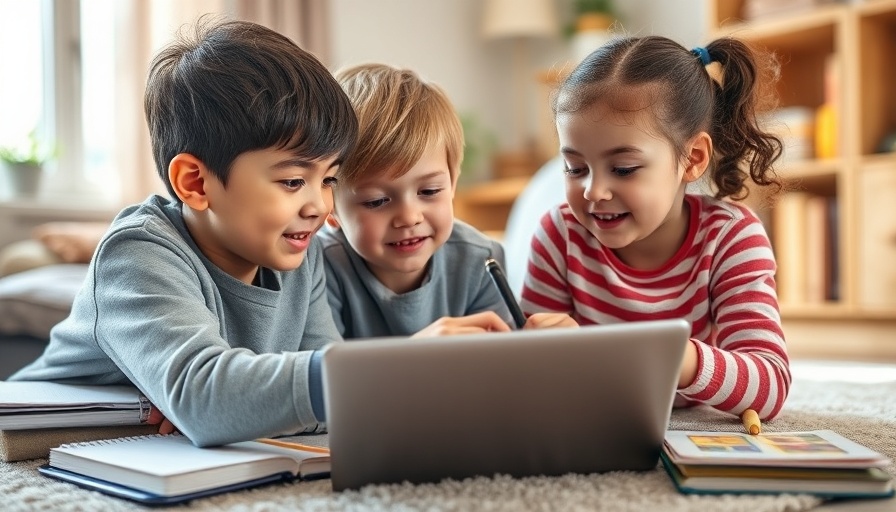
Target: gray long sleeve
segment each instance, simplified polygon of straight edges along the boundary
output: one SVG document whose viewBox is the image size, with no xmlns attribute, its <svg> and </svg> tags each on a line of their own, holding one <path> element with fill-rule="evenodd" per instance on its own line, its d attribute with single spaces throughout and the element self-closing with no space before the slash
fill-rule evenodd
<svg viewBox="0 0 896 512">
<path fill-rule="evenodd" d="M 203 256 L 191 239 L 176 205 L 157 195 L 119 215 L 98 248 L 69 318 L 54 328 L 48 348 L 38 360 L 12 377 L 17 380 L 51 380 L 94 384 L 133 383 L 195 444 L 204 446 L 317 429 L 309 393 L 309 360 L 314 350 L 341 339 L 328 309 L 322 255 L 318 240 L 313 240 L 302 266 L 290 273 L 261 269 L 261 286 L 249 286 L 223 272 Z"/>
</svg>

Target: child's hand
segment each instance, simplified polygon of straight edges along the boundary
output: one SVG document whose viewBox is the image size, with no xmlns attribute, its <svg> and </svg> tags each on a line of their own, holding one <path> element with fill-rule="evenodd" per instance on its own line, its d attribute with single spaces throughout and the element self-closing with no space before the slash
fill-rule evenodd
<svg viewBox="0 0 896 512">
<path fill-rule="evenodd" d="M 164 417 L 161 411 L 154 406 L 151 406 L 151 411 L 147 423 L 152 425 L 159 424 L 159 433 L 165 435 L 170 434 L 176 431 L 176 429 L 172 423 Z"/>
<path fill-rule="evenodd" d="M 461 317 L 442 317 L 420 331 L 411 336 L 413 338 L 435 337 L 440 336 L 462 334 L 469 334 L 485 332 L 491 332 L 510 331 L 509 327 L 494 311 L 486 311 Z"/>
<path fill-rule="evenodd" d="M 522 329 L 564 328 L 567 327 L 579 327 L 578 323 L 570 316 L 564 313 L 533 313 L 527 320 Z"/>
</svg>

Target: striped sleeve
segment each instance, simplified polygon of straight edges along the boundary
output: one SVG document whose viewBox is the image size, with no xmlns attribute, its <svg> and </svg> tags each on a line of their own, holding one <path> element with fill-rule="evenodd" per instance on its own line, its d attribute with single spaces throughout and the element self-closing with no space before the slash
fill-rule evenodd
<svg viewBox="0 0 896 512">
<path fill-rule="evenodd" d="M 537 312 L 560 312 L 573 315 L 573 304 L 568 285 L 566 262 L 566 226 L 559 208 L 554 208 L 544 214 L 532 239 L 526 275 L 521 298 L 521 307 L 527 316 Z"/>
<path fill-rule="evenodd" d="M 709 405 L 721 410 L 739 414 L 748 408 L 756 410 L 763 419 L 772 419 L 779 413 L 788 394 L 791 378 L 775 289 L 774 275 L 776 267 L 768 238 L 758 219 L 747 213 L 745 217 L 729 221 L 730 228 L 720 230 L 717 248 L 710 271 L 710 314 L 714 321 L 714 339 L 708 340 L 698 339 L 699 364 L 697 377 L 691 385 L 678 391 L 684 398 Z"/>
</svg>

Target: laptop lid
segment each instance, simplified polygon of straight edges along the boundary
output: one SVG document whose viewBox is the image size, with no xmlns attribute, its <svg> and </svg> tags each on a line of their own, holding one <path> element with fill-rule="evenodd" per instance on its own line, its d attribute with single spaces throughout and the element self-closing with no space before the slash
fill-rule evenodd
<svg viewBox="0 0 896 512">
<path fill-rule="evenodd" d="M 331 456 L 331 477 L 334 490 L 353 489 L 370 483 L 427 482 L 506 473 L 515 477 L 624 470 L 648 470 L 656 467 L 691 326 L 685 320 L 663 320 L 574 328 L 533 330 L 446 337 L 428 340 L 396 338 L 346 342 L 329 346 L 323 356 L 323 380 Z"/>
</svg>

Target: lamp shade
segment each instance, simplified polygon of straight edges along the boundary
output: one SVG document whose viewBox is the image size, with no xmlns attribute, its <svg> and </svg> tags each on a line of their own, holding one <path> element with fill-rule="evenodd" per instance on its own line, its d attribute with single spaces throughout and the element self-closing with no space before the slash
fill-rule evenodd
<svg viewBox="0 0 896 512">
<path fill-rule="evenodd" d="M 557 19 L 554 5 L 552 0 L 485 0 L 482 33 L 483 37 L 490 39 L 517 37 L 551 37 L 557 33 Z"/>
</svg>

